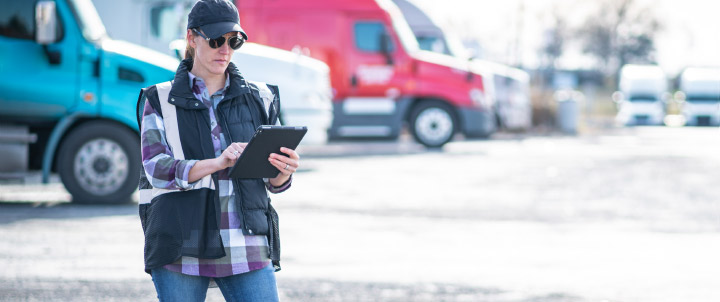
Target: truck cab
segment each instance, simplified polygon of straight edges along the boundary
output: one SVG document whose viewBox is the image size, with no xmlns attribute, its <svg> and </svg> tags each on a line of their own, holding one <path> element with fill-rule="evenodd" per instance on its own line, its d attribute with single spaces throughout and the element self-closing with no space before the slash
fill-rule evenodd
<svg viewBox="0 0 720 302">
<path fill-rule="evenodd" d="M 373 137 L 396 138 L 406 124 L 417 141 L 429 147 L 440 147 L 452 139 L 455 132 L 470 135 L 492 131 L 494 123 L 491 108 L 484 98 L 482 76 L 469 70 L 467 64 L 454 58 L 420 50 L 416 40 L 398 8 L 390 0 L 358 0 L 342 1 L 320 0 L 295 1 L 287 0 L 266 1 L 260 0 L 237 0 L 237 5 L 243 27 L 255 42 L 288 50 L 298 46 L 308 49 L 311 56 L 329 64 L 334 95 L 334 117 L 330 135 L 334 138 L 357 137 Z"/>
<path fill-rule="evenodd" d="M 683 103 L 682 112 L 686 121 L 686 125 L 695 126 L 716 126 L 720 125 L 720 68 L 712 68 L 690 67 L 684 70 L 680 76 L 680 88 Z"/>
<path fill-rule="evenodd" d="M 661 68 L 655 65 L 641 65 L 627 64 L 622 67 L 620 72 L 619 85 L 620 90 L 612 96 L 618 107 L 618 112 L 616 116 L 616 122 L 621 125 L 631 126 L 634 125 L 660 125 L 664 123 L 666 101 L 670 97 L 667 88 L 667 77 Z"/>
<path fill-rule="evenodd" d="M 458 38 L 448 33 L 436 24 L 434 20 L 419 7 L 407 0 L 393 0 L 403 14 L 414 34 L 421 49 L 454 57 L 460 60 L 467 61 L 470 69 L 474 72 L 480 74 L 484 78 L 485 97 L 488 103 L 493 104 L 497 126 L 510 130 L 528 130 L 531 126 L 531 120 L 532 110 L 530 101 L 529 74 L 522 70 L 499 63 L 476 59 L 469 55 Z"/>
<path fill-rule="evenodd" d="M 0 61 L 0 129 L 15 133 L 0 139 L 0 176 L 19 177 L 33 170 L 41 170 L 43 182 L 48 182 L 50 173 L 56 170 L 75 202 L 118 202 L 127 201 L 136 188 L 140 167 L 139 131 L 135 115 L 135 108 L 140 88 L 172 79 L 178 64 L 176 59 L 126 42 L 109 39 L 103 25 L 90 0 L 60 0 L 22 1 L 0 0 L 0 51 L 3 55 Z"/>
</svg>

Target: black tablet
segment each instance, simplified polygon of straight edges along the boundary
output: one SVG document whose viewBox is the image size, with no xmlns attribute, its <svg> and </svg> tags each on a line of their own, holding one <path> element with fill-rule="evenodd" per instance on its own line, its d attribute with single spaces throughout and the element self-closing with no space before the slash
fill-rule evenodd
<svg viewBox="0 0 720 302">
<path fill-rule="evenodd" d="M 272 178 L 278 176 L 279 170 L 270 163 L 268 159 L 271 153 L 286 155 L 280 151 L 281 146 L 295 150 L 307 131 L 307 127 L 283 126 L 276 126 L 264 125 L 259 127 L 230 171 L 230 178 Z"/>
</svg>

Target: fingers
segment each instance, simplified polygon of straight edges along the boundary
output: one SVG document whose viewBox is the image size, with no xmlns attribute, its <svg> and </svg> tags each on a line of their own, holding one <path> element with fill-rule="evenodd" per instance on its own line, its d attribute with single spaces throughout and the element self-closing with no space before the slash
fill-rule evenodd
<svg viewBox="0 0 720 302">
<path fill-rule="evenodd" d="M 288 156 L 285 156 L 274 153 L 271 153 L 268 159 L 272 165 L 276 167 L 280 172 L 285 175 L 289 175 L 295 172 L 299 167 L 299 156 L 294 150 L 287 148 L 282 147 L 281 150 L 284 153 L 288 154 Z"/>
<path fill-rule="evenodd" d="M 284 156 L 280 156 L 276 154 L 271 154 L 271 156 L 269 159 L 270 163 L 280 171 L 283 175 L 289 175 L 297 171 L 299 164 L 295 161 L 289 158 Z"/>
<path fill-rule="evenodd" d="M 295 152 L 295 150 L 284 147 L 281 147 L 280 151 L 284 153 L 288 154 L 289 157 L 295 160 L 299 160 L 300 159 L 299 155 Z"/>
<path fill-rule="evenodd" d="M 235 163 L 242 153 L 247 145 L 247 143 L 232 143 L 224 150 L 220 157 L 222 158 L 222 167 L 229 167 L 235 164 Z"/>
<path fill-rule="evenodd" d="M 240 156 L 244 150 L 247 145 L 247 143 L 239 143 L 235 142 L 235 143 L 230 144 L 226 150 L 229 154 L 228 158 L 233 160 L 237 160 Z"/>
<path fill-rule="evenodd" d="M 291 166 L 290 164 L 274 159 L 270 158 L 270 163 L 280 171 L 280 174 L 287 175 L 289 176 L 297 170 L 297 166 Z"/>
</svg>

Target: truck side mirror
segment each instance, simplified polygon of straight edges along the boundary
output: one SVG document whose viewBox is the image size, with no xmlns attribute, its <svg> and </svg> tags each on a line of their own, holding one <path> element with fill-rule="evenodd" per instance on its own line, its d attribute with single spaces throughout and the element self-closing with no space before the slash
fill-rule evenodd
<svg viewBox="0 0 720 302">
<path fill-rule="evenodd" d="M 472 48 L 465 48 L 465 51 L 467 55 L 468 61 L 472 61 L 477 59 L 478 57 L 478 52 L 476 49 Z"/>
<path fill-rule="evenodd" d="M 383 32 L 379 37 L 380 41 L 379 40 L 380 49 L 381 53 L 385 56 L 387 65 L 392 65 L 394 64 L 392 56 L 392 48 L 391 50 L 392 41 L 390 37 L 387 33 Z"/>
<path fill-rule="evenodd" d="M 36 4 L 35 13 L 36 33 L 36 37 L 35 39 L 38 44 L 47 45 L 56 42 L 57 19 L 56 16 L 56 6 L 54 1 L 38 1 Z"/>
<path fill-rule="evenodd" d="M 615 106 L 615 107 L 618 111 L 622 107 L 624 96 L 624 94 L 623 93 L 619 91 L 615 91 L 612 95 L 611 97 Z"/>
<path fill-rule="evenodd" d="M 48 57 L 49 63 L 52 65 L 58 65 L 61 61 L 61 53 L 58 51 L 52 51 L 48 49 L 48 45 L 57 42 L 57 24 L 56 5 L 54 1 L 37 1 L 35 8 L 35 20 L 36 30 L 35 41 L 42 46 L 45 53 Z"/>
</svg>

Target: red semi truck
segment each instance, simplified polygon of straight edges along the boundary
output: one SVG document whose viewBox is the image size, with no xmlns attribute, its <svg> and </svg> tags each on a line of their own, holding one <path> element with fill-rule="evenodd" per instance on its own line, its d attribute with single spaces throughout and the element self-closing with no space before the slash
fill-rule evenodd
<svg viewBox="0 0 720 302">
<path fill-rule="evenodd" d="M 492 100 L 486 96 L 481 75 L 472 72 L 467 61 L 420 50 L 417 41 L 399 9 L 389 0 L 236 0 L 242 25 L 253 42 L 290 50 L 299 46 L 309 50 L 311 56 L 326 62 L 330 67 L 333 90 L 334 119 L 330 134 L 331 138 L 346 137 L 397 137 L 406 124 L 417 141 L 429 147 L 440 147 L 452 139 L 455 133 L 485 137 L 496 131 Z"/>
</svg>

